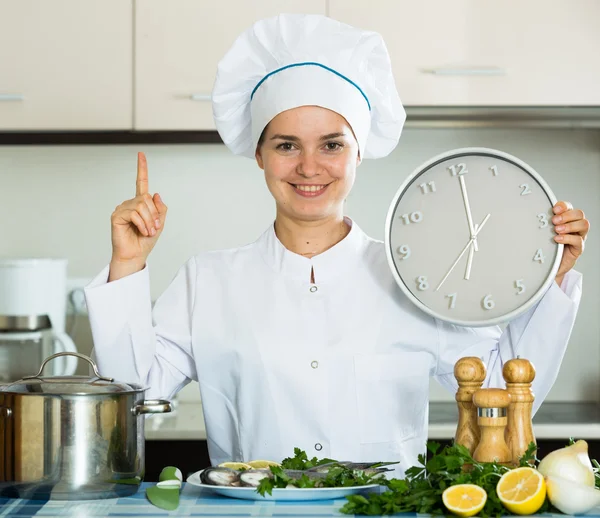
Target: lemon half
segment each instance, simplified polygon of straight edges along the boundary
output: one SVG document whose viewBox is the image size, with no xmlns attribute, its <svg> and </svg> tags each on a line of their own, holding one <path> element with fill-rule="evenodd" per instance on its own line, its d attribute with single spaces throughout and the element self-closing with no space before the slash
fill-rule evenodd
<svg viewBox="0 0 600 518">
<path fill-rule="evenodd" d="M 442 493 L 442 499 L 445 506 L 452 513 L 462 517 L 467 517 L 474 516 L 482 510 L 487 500 L 487 493 L 482 487 L 472 484 L 460 484 L 449 487 Z"/>
<path fill-rule="evenodd" d="M 529 467 L 522 467 L 513 469 L 503 475 L 498 482 L 496 489 L 499 498 L 503 505 L 510 511 L 516 514 L 523 515 L 529 515 L 537 512 L 543 506 L 546 496 L 546 484 L 544 478 L 540 472 L 533 468 Z"/>
<path fill-rule="evenodd" d="M 280 463 L 274 461 L 266 460 L 254 460 L 246 463 L 254 469 L 262 469 L 267 468 L 271 466 L 280 466 Z"/>
</svg>

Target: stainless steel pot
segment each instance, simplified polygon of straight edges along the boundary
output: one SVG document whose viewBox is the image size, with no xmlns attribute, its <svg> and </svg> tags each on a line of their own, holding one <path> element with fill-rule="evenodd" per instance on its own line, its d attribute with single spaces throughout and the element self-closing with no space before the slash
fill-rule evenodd
<svg viewBox="0 0 600 518">
<path fill-rule="evenodd" d="M 66 352 L 52 355 L 44 361 L 37 375 L 28 377 L 0 388 L 0 496 L 65 500 L 110 498 L 130 495 L 136 492 L 144 476 L 144 414 L 171 412 L 170 402 L 161 400 L 144 401 L 144 389 L 140 385 L 118 382 L 100 375 L 94 362 L 83 354 Z M 93 368 L 96 377 L 76 376 L 40 377 L 47 362 L 64 355 L 73 355 L 88 361 Z"/>
</svg>

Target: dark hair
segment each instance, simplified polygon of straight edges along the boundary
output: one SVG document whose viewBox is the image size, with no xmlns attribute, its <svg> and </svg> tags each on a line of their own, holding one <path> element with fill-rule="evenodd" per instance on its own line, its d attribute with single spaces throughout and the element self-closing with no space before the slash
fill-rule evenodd
<svg viewBox="0 0 600 518">
<path fill-rule="evenodd" d="M 264 142 L 265 136 L 265 134 L 269 125 L 270 124 L 267 124 L 261 133 L 261 134 L 257 143 L 257 150 L 261 147 Z"/>
</svg>

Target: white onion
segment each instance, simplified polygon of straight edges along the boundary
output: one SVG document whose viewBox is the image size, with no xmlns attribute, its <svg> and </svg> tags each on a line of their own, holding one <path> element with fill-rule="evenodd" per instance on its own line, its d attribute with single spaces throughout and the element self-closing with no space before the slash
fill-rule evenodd
<svg viewBox="0 0 600 518">
<path fill-rule="evenodd" d="M 569 515 L 580 514 L 586 513 L 595 507 L 600 505 L 600 490 L 568 480 L 553 476 L 545 476 L 548 499 L 554 506 L 562 512 Z"/>
<path fill-rule="evenodd" d="M 594 471 L 588 453 L 588 446 L 587 442 L 583 440 L 579 440 L 572 445 L 552 452 L 542 459 L 537 469 L 543 476 L 552 476 L 571 481 L 575 483 L 590 487 L 595 487 L 595 480 Z"/>
</svg>

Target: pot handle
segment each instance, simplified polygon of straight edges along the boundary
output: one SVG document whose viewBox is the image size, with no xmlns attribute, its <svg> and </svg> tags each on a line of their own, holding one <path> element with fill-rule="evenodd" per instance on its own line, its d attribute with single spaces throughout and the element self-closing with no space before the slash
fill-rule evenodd
<svg viewBox="0 0 600 518">
<path fill-rule="evenodd" d="M 172 411 L 171 402 L 164 400 L 145 400 L 133 406 L 132 412 L 134 415 L 147 414 L 151 414 L 168 413 Z"/>
<path fill-rule="evenodd" d="M 105 381 L 112 382 L 115 380 L 112 378 L 104 377 L 99 374 L 97 366 L 93 360 L 87 356 L 80 353 L 72 352 L 60 352 L 50 356 L 44 360 L 37 374 L 33 376 L 26 376 L 22 378 L 23 380 L 27 379 L 31 379 L 38 378 L 42 374 L 43 370 L 47 363 L 56 358 L 62 356 L 74 356 L 85 360 L 92 366 L 94 373 L 98 379 Z"/>
</svg>

